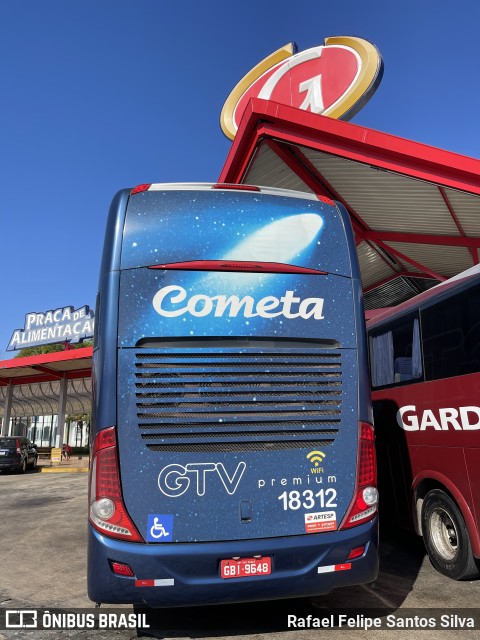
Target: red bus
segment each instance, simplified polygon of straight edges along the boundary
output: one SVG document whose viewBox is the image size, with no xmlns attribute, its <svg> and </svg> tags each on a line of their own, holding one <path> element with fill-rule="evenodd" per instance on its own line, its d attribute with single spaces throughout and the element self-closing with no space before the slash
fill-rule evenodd
<svg viewBox="0 0 480 640">
<path fill-rule="evenodd" d="M 387 523 L 410 529 L 422 536 L 431 562 L 439 572 L 456 580 L 465 580 L 478 577 L 480 570 L 480 264 L 396 307 L 377 314 L 367 321 L 372 391 L 377 448 L 379 489 L 381 497 L 380 519 Z"/>
</svg>

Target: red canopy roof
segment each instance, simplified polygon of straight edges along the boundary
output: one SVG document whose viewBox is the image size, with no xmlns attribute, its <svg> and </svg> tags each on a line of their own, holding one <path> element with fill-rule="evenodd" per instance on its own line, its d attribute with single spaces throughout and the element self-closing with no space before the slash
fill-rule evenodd
<svg viewBox="0 0 480 640">
<path fill-rule="evenodd" d="M 219 178 L 221 182 L 246 183 L 309 191 L 339 200 L 349 211 L 355 234 L 367 309 L 394 305 L 478 263 L 478 249 L 480 245 L 480 164 L 478 160 L 384 133 L 268 101 L 253 99 L 249 103 Z"/>
</svg>

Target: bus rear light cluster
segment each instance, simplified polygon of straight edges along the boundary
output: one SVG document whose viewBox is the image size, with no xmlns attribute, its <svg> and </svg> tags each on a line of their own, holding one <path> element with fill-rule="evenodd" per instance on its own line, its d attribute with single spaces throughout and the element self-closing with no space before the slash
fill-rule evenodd
<svg viewBox="0 0 480 640">
<path fill-rule="evenodd" d="M 341 529 L 345 529 L 362 524 L 372 519 L 377 514 L 378 499 L 378 495 L 376 475 L 376 458 L 374 436 L 374 431 L 372 425 L 361 422 L 359 425 L 359 441 L 356 488 L 355 497 L 348 510 Z"/>
<path fill-rule="evenodd" d="M 94 528 L 101 533 L 109 537 L 136 542 L 144 542 L 126 510 L 122 496 L 119 474 L 115 427 L 110 427 L 99 432 L 95 438 L 89 488 L 89 519 Z"/>
</svg>

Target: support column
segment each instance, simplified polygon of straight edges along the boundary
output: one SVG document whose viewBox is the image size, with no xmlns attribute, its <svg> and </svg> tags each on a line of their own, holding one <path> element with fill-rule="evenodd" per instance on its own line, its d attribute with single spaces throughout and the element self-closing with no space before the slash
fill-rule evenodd
<svg viewBox="0 0 480 640">
<path fill-rule="evenodd" d="M 64 443 L 65 433 L 65 418 L 67 395 L 67 391 L 68 381 L 66 377 L 63 377 L 60 382 L 60 388 L 58 410 L 58 415 L 57 419 L 58 431 L 57 441 L 54 445 L 58 447 L 62 447 Z"/>
<path fill-rule="evenodd" d="M 1 436 L 9 436 L 9 431 L 11 415 L 11 411 L 13 395 L 13 386 L 10 381 L 6 389 L 6 393 L 4 405 L 4 416 L 2 425 Z"/>
<path fill-rule="evenodd" d="M 37 431 L 37 426 L 38 416 L 35 415 L 33 418 L 34 419 L 33 430 L 33 435 L 32 439 L 33 443 L 36 443 Z"/>
</svg>

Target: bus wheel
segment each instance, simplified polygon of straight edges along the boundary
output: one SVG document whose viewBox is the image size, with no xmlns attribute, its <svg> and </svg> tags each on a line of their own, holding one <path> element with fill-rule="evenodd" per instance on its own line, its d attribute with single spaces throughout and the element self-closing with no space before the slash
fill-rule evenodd
<svg viewBox="0 0 480 640">
<path fill-rule="evenodd" d="M 480 572 L 472 552 L 467 529 L 461 512 L 451 497 L 441 490 L 436 489 L 429 492 L 425 497 L 422 508 L 422 527 L 424 543 L 432 565 L 441 573 L 455 580 L 465 580 L 472 579 L 478 576 Z"/>
</svg>

